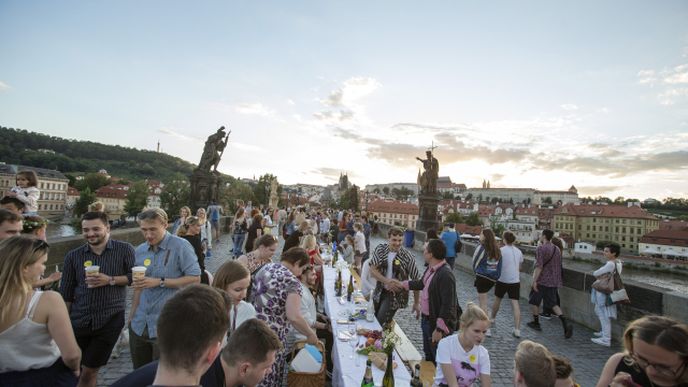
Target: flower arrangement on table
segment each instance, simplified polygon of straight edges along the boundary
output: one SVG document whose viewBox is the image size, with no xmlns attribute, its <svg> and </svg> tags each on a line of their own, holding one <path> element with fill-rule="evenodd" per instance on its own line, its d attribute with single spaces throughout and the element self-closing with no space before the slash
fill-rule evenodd
<svg viewBox="0 0 688 387">
<path fill-rule="evenodd" d="M 376 366 L 380 369 L 384 370 L 387 362 L 387 357 L 391 356 L 397 343 L 400 341 L 400 337 L 394 332 L 394 322 L 391 322 L 383 331 L 362 329 L 359 329 L 358 333 L 366 338 L 366 342 L 357 352 L 363 355 L 367 355 L 372 362 Z M 394 364 L 394 368 L 396 368 L 396 361 Z"/>
</svg>

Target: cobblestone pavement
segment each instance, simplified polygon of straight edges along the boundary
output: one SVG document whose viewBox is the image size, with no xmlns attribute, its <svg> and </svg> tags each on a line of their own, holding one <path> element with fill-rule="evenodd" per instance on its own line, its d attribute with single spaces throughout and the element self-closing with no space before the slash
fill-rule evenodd
<svg viewBox="0 0 688 387">
<path fill-rule="evenodd" d="M 525 325 L 531 317 L 528 311 L 527 300 L 522 299 L 520 303 L 522 314 L 521 339 L 517 339 L 512 336 L 513 320 L 511 313 L 511 306 L 507 299 L 503 301 L 497 317 L 496 325 L 492 329 L 492 337 L 486 339 L 484 346 L 488 349 L 490 357 L 492 382 L 493 386 L 513 386 L 513 355 L 520 340 L 528 339 L 541 343 L 557 354 L 567 357 L 572 361 L 577 382 L 583 387 L 594 386 L 608 357 L 620 349 L 621 344 L 613 341 L 612 348 L 601 347 L 590 342 L 593 331 L 576 323 L 572 339 L 564 340 L 562 327 L 558 319 L 541 320 L 543 332 L 535 332 Z M 108 364 L 99 371 L 98 387 L 109 386 L 132 370 L 129 348 L 126 348 L 117 359 L 110 359 Z M 395 319 L 422 355 L 422 335 L 419 321 L 413 316 L 410 307 L 397 312 Z M 477 294 L 473 285 L 473 275 L 455 268 L 455 274 L 457 281 L 457 295 L 463 308 L 467 302 L 477 302 Z M 222 263 L 230 258 L 229 250 L 231 243 L 230 235 L 222 235 L 220 243 L 214 245 L 212 258 L 206 262 L 206 268 L 213 274 Z M 419 250 L 412 250 L 415 255 L 418 267 L 422 269 L 424 261 Z M 371 249 L 386 240 L 374 237 L 371 241 Z M 130 289 L 128 298 L 127 313 L 128 313 L 132 293 Z M 493 304 L 493 295 L 489 296 L 489 305 Z M 471 259 L 464 255 L 458 259 Z"/>
</svg>

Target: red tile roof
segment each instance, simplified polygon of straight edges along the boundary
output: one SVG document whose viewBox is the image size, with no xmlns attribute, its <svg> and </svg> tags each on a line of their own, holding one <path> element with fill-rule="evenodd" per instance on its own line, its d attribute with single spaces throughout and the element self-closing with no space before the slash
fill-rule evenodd
<svg viewBox="0 0 688 387">
<path fill-rule="evenodd" d="M 114 188 L 110 186 L 100 187 L 96 192 L 96 197 L 109 198 L 126 199 L 129 192 L 123 189 Z"/>
<path fill-rule="evenodd" d="M 640 243 L 659 244 L 660 245 L 675 246 L 688 247 L 688 230 L 664 230 L 660 229 L 651 232 L 641 237 Z"/>
<path fill-rule="evenodd" d="M 80 193 L 76 188 L 69 186 L 68 188 L 67 195 L 70 196 L 79 196 L 80 194 Z"/>
<path fill-rule="evenodd" d="M 687 222 L 683 220 L 664 220 L 659 223 L 659 229 L 662 230 L 679 230 L 688 231 L 688 222 Z"/>
<path fill-rule="evenodd" d="M 455 229 L 462 234 L 467 233 L 467 234 L 478 235 L 480 234 L 482 230 L 482 226 L 470 226 L 466 224 L 460 223 L 462 224 L 457 224 L 455 225 Z"/>
<path fill-rule="evenodd" d="M 368 204 L 367 210 L 371 212 L 392 213 L 403 214 L 418 215 L 419 211 L 418 206 L 415 204 L 405 202 L 376 200 Z"/>
<path fill-rule="evenodd" d="M 566 215 L 593 217 L 591 216 L 600 217 L 622 218 L 645 219 L 656 220 L 657 218 L 643 209 L 637 206 L 609 205 L 598 205 L 580 204 L 582 205 L 567 204 L 554 210 L 555 215 L 561 214 Z"/>
<path fill-rule="evenodd" d="M 538 214 L 538 209 L 535 207 L 526 208 L 522 207 L 518 207 L 515 211 L 516 215 L 520 215 L 537 216 Z"/>
</svg>

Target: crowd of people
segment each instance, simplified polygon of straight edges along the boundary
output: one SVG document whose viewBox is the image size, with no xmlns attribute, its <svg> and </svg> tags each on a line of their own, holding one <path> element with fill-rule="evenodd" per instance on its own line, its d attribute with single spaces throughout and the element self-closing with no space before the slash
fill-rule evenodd
<svg viewBox="0 0 688 387">
<path fill-rule="evenodd" d="M 442 232 L 430 232 L 422 252 L 425 268 L 418 269 L 414 253 L 402 245 L 404 230 L 391 226 L 384 241 L 371 249 L 370 239 L 377 227 L 366 215 L 347 211 L 316 211 L 255 208 L 240 202 L 230 225 L 231 257 L 212 276 L 204 267 L 219 239 L 221 207 L 202 209 L 183 208 L 169 233 L 170 218 L 162 209 L 145 209 L 136 218 L 145 242 L 137 246 L 111 238 L 108 217 L 97 204 L 80 218 L 84 244 L 66 253 L 62 272 L 43 278 L 50 247 L 45 240 L 45 223 L 31 208 L 31 178 L 17 176 L 18 194 L 2 199 L 0 213 L 0 356 L 0 386 L 96 386 L 99 369 L 108 363 L 114 345 L 128 335 L 133 372 L 116 382 L 114 386 L 286 386 L 288 357 L 295 342 L 324 343 L 329 372 L 333 339 L 330 318 L 322 313 L 322 244 L 334 247 L 360 276 L 365 295 L 373 298 L 376 319 L 382 326 L 393 319 L 397 311 L 410 305 L 420 322 L 425 360 L 435 363 L 434 386 L 491 386 L 490 354 L 483 344 L 489 336 L 503 298 L 508 295 L 513 313 L 513 337 L 521 337 L 520 276 L 523 253 L 514 245 L 515 236 L 508 231 L 501 235 L 502 246 L 491 229 L 484 229 L 472 258 L 477 302 L 460 306 L 453 267 L 462 250 L 461 239 L 453 224 L 446 224 Z M 623 351 L 609 358 L 596 386 L 688 386 L 688 325 L 668 317 L 645 316 L 629 324 L 623 336 Z M 565 339 L 573 335 L 573 326 L 563 315 L 558 290 L 562 285 L 562 249 L 551 231 L 544 230 L 537 250 L 532 285 L 528 298 L 533 319 L 526 326 L 540 331 L 541 304 L 561 320 Z M 514 354 L 514 386 L 575 386 L 575 373 L 568 359 L 556 355 L 540 344 L 524 339 Z M 611 342 L 611 321 L 617 316 L 616 305 L 609 305 L 600 292 L 592 291 L 591 300 L 602 327 L 591 341 L 607 347 Z M 599 277 L 622 271 L 618 245 L 611 244 L 605 248 L 606 264 L 592 274 Z M 127 287 L 134 289 L 127 319 Z M 494 287 L 495 300 L 490 312 L 487 295 Z M 284 240 L 284 248 L 278 252 L 280 238 Z"/>
</svg>

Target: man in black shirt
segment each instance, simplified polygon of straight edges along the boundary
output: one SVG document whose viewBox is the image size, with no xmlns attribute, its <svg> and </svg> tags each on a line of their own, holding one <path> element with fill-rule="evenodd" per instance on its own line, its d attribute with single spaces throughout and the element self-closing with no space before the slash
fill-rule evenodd
<svg viewBox="0 0 688 387">
<path fill-rule="evenodd" d="M 237 387 L 244 386 L 251 387 L 260 383 L 268 372 L 270 372 L 275 359 L 276 352 L 281 349 L 282 345 L 278 337 L 265 322 L 257 319 L 250 319 L 241 324 L 231 336 L 226 346 L 201 378 L 200 382 L 203 387 Z M 155 361 L 138 369 L 132 373 L 117 381 L 112 387 L 145 387 L 153 384 L 159 363 Z"/>
<path fill-rule="evenodd" d="M 110 230 L 107 215 L 102 212 L 88 212 L 81 217 L 82 233 L 87 243 L 69 252 L 65 257 L 62 280 L 60 290 L 67 306 L 77 342 L 82 352 L 82 366 L 79 387 L 95 387 L 99 368 L 105 365 L 124 325 L 126 294 L 126 286 L 131 282 L 131 269 L 134 264 L 134 249 L 131 244 L 110 239 Z M 99 270 L 86 274 L 86 270 L 98 266 Z"/>
</svg>

